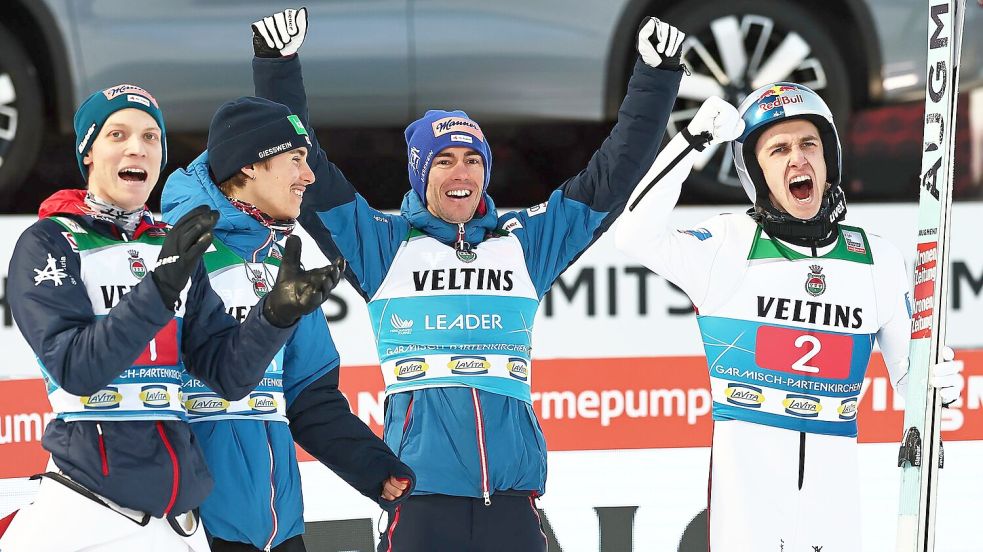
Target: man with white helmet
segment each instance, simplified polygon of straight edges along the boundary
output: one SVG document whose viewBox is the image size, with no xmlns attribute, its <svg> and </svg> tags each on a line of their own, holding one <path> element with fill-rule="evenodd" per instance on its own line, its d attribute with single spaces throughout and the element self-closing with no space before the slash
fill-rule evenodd
<svg viewBox="0 0 983 552">
<path fill-rule="evenodd" d="M 847 211 L 841 183 L 841 147 L 830 111 L 821 98 L 805 86 L 781 82 L 755 90 L 737 109 L 714 96 L 706 101 L 687 128 L 670 141 L 631 196 L 616 232 L 617 246 L 685 291 L 696 307 L 710 373 L 714 421 L 709 514 L 710 547 L 714 552 L 858 550 L 860 545 L 859 483 L 856 457 L 857 411 L 864 377 L 876 336 L 896 392 L 905 393 L 910 325 L 909 282 L 901 253 L 888 241 L 842 222 Z M 755 206 L 746 213 L 718 215 L 689 230 L 669 230 L 667 220 L 699 152 L 709 144 L 730 141 L 740 179 Z M 961 392 L 960 362 L 946 362 L 934 367 L 933 384 L 940 387 L 944 403 L 956 400 Z"/>
</svg>

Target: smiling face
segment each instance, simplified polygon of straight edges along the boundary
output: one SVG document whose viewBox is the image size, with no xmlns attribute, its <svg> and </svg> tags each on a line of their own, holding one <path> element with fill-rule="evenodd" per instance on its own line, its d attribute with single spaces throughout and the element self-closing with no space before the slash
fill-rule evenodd
<svg viewBox="0 0 983 552">
<path fill-rule="evenodd" d="M 769 189 L 769 198 L 775 207 L 796 218 L 805 220 L 813 218 L 822 206 L 823 194 L 827 187 L 827 170 L 820 133 L 812 122 L 802 119 L 795 119 L 773 125 L 765 130 L 758 139 L 755 149 L 755 156 L 762 170 Z"/>
<path fill-rule="evenodd" d="M 250 203 L 277 220 L 294 219 L 299 216 L 302 199 L 306 187 L 314 182 L 315 177 L 307 161 L 307 148 L 301 147 L 268 158 L 267 163 L 255 163 L 240 169 L 247 177 L 244 186 L 235 190 L 234 195 L 239 199 Z"/>
<path fill-rule="evenodd" d="M 88 188 L 97 197 L 127 211 L 131 211 L 141 207 L 145 204 L 159 177 L 162 157 L 161 130 L 154 119 L 144 111 L 129 108 L 116 111 L 106 120 L 92 146 L 83 158 L 83 163 L 88 167 Z"/>
<path fill-rule="evenodd" d="M 426 193 L 427 207 L 431 213 L 447 222 L 455 224 L 468 222 L 473 216 L 481 199 L 485 170 L 483 158 L 476 150 L 464 147 L 451 147 L 443 150 L 434 157 L 428 176 Z"/>
</svg>

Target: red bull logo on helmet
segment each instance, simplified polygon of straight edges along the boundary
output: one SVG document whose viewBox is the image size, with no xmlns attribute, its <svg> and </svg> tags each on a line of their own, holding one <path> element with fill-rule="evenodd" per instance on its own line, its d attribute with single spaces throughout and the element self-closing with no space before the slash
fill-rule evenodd
<svg viewBox="0 0 983 552">
<path fill-rule="evenodd" d="M 778 84 L 772 86 L 765 90 L 757 100 L 757 102 L 761 102 L 767 98 L 775 96 L 780 96 L 787 92 L 796 92 L 800 90 L 798 87 L 790 85 Z"/>
</svg>

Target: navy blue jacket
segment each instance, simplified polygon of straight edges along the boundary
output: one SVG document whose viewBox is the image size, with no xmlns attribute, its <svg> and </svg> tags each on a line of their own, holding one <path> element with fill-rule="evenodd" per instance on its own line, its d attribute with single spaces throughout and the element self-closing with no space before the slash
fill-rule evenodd
<svg viewBox="0 0 983 552">
<path fill-rule="evenodd" d="M 294 440 L 361 493 L 386 508 L 395 505 L 381 498 L 382 484 L 390 475 L 414 480 L 413 472 L 351 411 L 348 402 L 338 388 L 340 359 L 323 313 L 318 309 L 301 318 L 286 345 L 283 364 L 283 384 L 289 423 L 245 419 L 193 422 L 192 427 L 201 443 L 216 480 L 216 488 L 202 506 L 202 515 L 210 535 L 229 541 L 247 542 L 260 549 L 278 544 L 304 532 L 302 493 Z M 206 151 L 183 170 L 176 171 L 167 180 L 161 199 L 164 220 L 172 224 L 198 205 L 207 205 L 221 214 L 213 235 L 241 258 L 262 262 L 282 237 L 232 205 L 211 179 Z"/>
<path fill-rule="evenodd" d="M 22 233 L 12 255 L 8 275 L 8 302 L 18 328 L 55 382 L 69 393 L 85 396 L 100 390 L 131 366 L 157 332 L 175 316 L 164 304 L 152 278 L 144 278 L 103 317 L 96 319 L 80 274 L 80 259 L 63 234 L 64 228 L 46 216 L 66 215 L 87 230 L 120 240 L 123 232 L 115 225 L 83 214 L 84 190 L 62 190 L 41 205 L 41 219 Z M 67 421 L 52 419 L 41 441 L 59 469 L 88 489 L 119 504 L 158 517 L 186 512 L 199 506 L 212 489 L 212 480 L 198 443 L 188 424 L 182 421 Z M 210 287 L 203 264 L 194 272 L 186 306 L 179 351 L 186 369 L 229 400 L 243 397 L 259 382 L 269 362 L 293 332 L 293 327 L 283 329 L 270 325 L 256 308 L 241 325 L 226 313 L 221 300 Z M 65 261 L 64 272 L 70 277 L 57 287 L 50 282 L 35 282 L 33 269 L 45 267 L 48 254 Z M 135 233 L 164 228 L 144 221 Z M 99 427 L 105 451 L 100 451 Z"/>
<path fill-rule="evenodd" d="M 543 205 L 497 217 L 490 196 L 484 196 L 485 212 L 480 211 L 465 227 L 466 240 L 474 245 L 499 231 L 510 231 L 521 243 L 527 269 L 541 300 L 558 276 L 610 226 L 623 210 L 629 195 L 656 157 L 683 72 L 654 69 L 639 60 L 636 64 L 616 124 L 584 170 L 558 187 Z M 418 475 L 416 493 L 482 497 L 487 480 L 488 492 L 511 491 L 545 492 L 546 468 L 546 443 L 531 405 L 518 399 L 477 389 L 477 402 L 468 387 L 439 387 L 396 393 L 387 400 L 385 440 Z M 454 241 L 458 228 L 430 214 L 412 190 L 404 199 L 400 215 L 389 215 L 373 209 L 319 147 L 312 132 L 313 148 L 309 159 L 317 181 L 306 189 L 299 221 L 329 256 L 341 253 L 349 263 L 348 278 L 368 301 L 385 280 L 398 249 L 412 227 L 448 245 Z M 255 94 L 285 104 L 304 121 L 308 121 L 308 106 L 297 56 L 279 59 L 253 59 Z M 483 427 L 484 447 L 479 446 L 476 427 Z M 482 419 L 476 419 L 479 404 Z"/>
</svg>

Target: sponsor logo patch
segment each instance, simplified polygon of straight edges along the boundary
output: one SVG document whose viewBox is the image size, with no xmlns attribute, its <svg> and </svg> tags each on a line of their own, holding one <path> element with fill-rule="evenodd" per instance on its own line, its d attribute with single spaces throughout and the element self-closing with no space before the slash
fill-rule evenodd
<svg viewBox="0 0 983 552">
<path fill-rule="evenodd" d="M 293 148 L 293 142 L 285 142 L 262 151 L 258 152 L 257 156 L 260 160 L 270 156 L 275 155 Z"/>
<path fill-rule="evenodd" d="M 155 98 L 148 92 L 140 87 L 129 84 L 121 84 L 104 90 L 103 93 L 107 100 L 111 100 L 121 95 L 126 94 L 128 95 L 128 101 L 134 101 L 129 99 L 129 95 L 134 94 L 138 94 L 142 96 L 156 107 L 159 107 Z"/>
<path fill-rule="evenodd" d="M 455 132 L 469 134 L 478 139 L 479 141 L 484 142 L 484 136 L 478 124 L 469 119 L 461 117 L 447 117 L 438 120 L 432 123 L 433 134 L 435 138 L 451 132 Z"/>
<path fill-rule="evenodd" d="M 510 357 L 506 365 L 509 375 L 514 378 L 523 381 L 528 381 L 529 375 L 529 364 L 525 359 L 514 357 Z"/>
<path fill-rule="evenodd" d="M 818 417 L 822 407 L 818 398 L 804 395 L 790 394 L 783 400 L 783 405 L 786 413 L 797 417 L 812 418 Z"/>
<path fill-rule="evenodd" d="M 420 150 L 416 147 L 412 147 L 410 151 L 409 160 L 409 164 L 413 171 L 415 173 L 419 175 L 420 171 L 419 172 L 421 158 L 420 157 Z"/>
<path fill-rule="evenodd" d="M 866 254 L 866 249 L 862 235 L 858 232 L 847 230 L 843 230 L 842 234 L 845 240 L 847 249 L 848 251 L 862 254 Z"/>
<path fill-rule="evenodd" d="M 170 395 L 165 386 L 161 385 L 147 385 L 142 387 L 139 397 L 146 408 L 164 408 L 170 405 Z"/>
<path fill-rule="evenodd" d="M 396 363 L 394 369 L 395 374 L 398 381 L 407 381 L 417 379 L 425 376 L 429 367 L 424 358 L 409 358 Z"/>
<path fill-rule="evenodd" d="M 251 393 L 248 403 L 251 409 L 262 412 L 273 412 L 277 410 L 278 405 L 276 400 L 270 393 Z"/>
<path fill-rule="evenodd" d="M 528 216 L 534 216 L 542 214 L 546 212 L 548 205 L 548 201 L 528 208 L 527 211 Z"/>
<path fill-rule="evenodd" d="M 42 269 L 34 268 L 35 275 L 34 277 L 35 287 L 46 281 L 52 281 L 56 287 L 62 285 L 62 280 L 68 277 L 67 273 L 56 265 L 57 261 L 49 252 L 47 256 L 46 266 Z"/>
<path fill-rule="evenodd" d="M 127 102 L 137 103 L 149 107 L 151 106 L 149 99 L 145 98 L 145 97 L 133 94 L 127 94 Z"/>
<path fill-rule="evenodd" d="M 122 400 L 122 395 L 118 392 L 118 388 L 114 387 L 107 387 L 90 396 L 81 396 L 80 400 L 84 408 L 88 410 L 104 410 L 117 409 Z"/>
<path fill-rule="evenodd" d="M 62 232 L 63 237 L 64 237 L 70 246 L 73 252 L 79 252 L 78 246 L 73 234 L 74 233 L 68 232 Z"/>
<path fill-rule="evenodd" d="M 464 375 L 480 375 L 487 374 L 490 367 L 490 363 L 485 357 L 477 356 L 452 356 L 448 366 L 453 374 Z"/>
<path fill-rule="evenodd" d="M 765 399 L 762 389 L 753 386 L 734 383 L 730 383 L 725 391 L 725 394 L 727 402 L 736 405 L 753 408 L 760 408 Z"/>
<path fill-rule="evenodd" d="M 300 119 L 297 115 L 289 115 L 287 118 L 293 127 L 295 131 L 298 135 L 308 136 L 308 132 L 304 126 Z M 308 143 L 310 144 L 309 138 Z"/>
<path fill-rule="evenodd" d="M 508 232 L 512 232 L 523 227 L 517 218 L 512 218 L 502 226 L 502 230 Z"/>
<path fill-rule="evenodd" d="M 844 399 L 837 408 L 837 411 L 840 419 L 845 420 L 852 420 L 856 419 L 858 410 L 858 402 L 857 398 Z"/>
<path fill-rule="evenodd" d="M 208 414 L 221 413 L 226 411 L 230 403 L 226 400 L 214 394 L 201 394 L 199 395 L 192 395 L 187 397 L 184 403 L 186 409 L 189 413 L 196 414 Z"/>
<path fill-rule="evenodd" d="M 473 137 L 468 135 L 460 134 L 452 134 L 449 139 L 453 142 L 460 142 L 464 143 L 473 144 Z"/>
<path fill-rule="evenodd" d="M 680 230 L 677 232 L 690 235 L 696 238 L 700 241 L 704 241 L 712 236 L 711 232 L 704 228 L 697 228 L 699 229 Z"/>
<path fill-rule="evenodd" d="M 397 313 L 393 313 L 390 318 L 390 322 L 392 326 L 392 332 L 401 335 L 407 335 L 411 333 L 414 322 L 413 320 L 403 320 Z"/>
</svg>

